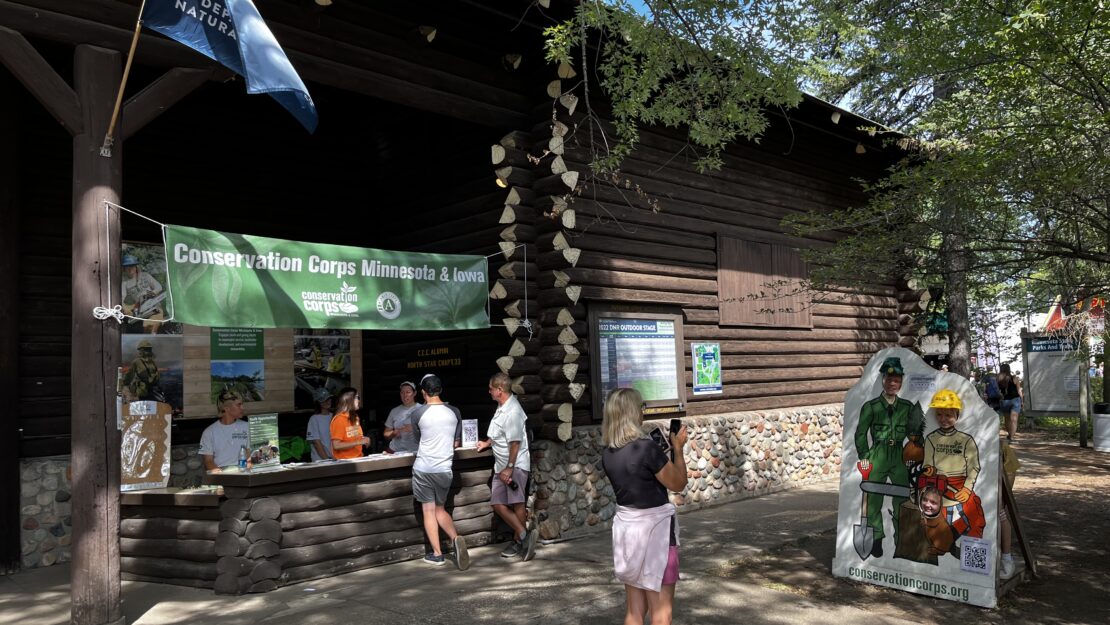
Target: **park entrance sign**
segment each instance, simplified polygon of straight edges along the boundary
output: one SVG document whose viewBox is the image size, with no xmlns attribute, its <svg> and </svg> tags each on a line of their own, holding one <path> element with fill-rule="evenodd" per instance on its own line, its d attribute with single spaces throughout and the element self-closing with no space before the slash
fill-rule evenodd
<svg viewBox="0 0 1110 625">
<path fill-rule="evenodd" d="M 1085 360 L 1079 355 L 1077 341 L 1071 337 L 1047 334 L 1022 334 L 1023 359 L 1025 372 L 1024 380 L 1025 408 L 1030 414 L 1053 413 L 1075 414 L 1081 411 L 1080 399 L 1086 373 Z"/>
<path fill-rule="evenodd" d="M 989 608 L 997 604 L 999 477 L 999 435 L 997 415 L 981 400 L 974 386 L 958 374 L 936 371 L 908 349 L 890 348 L 878 352 L 867 365 L 860 380 L 846 395 L 836 551 L 832 572 L 837 576 Z M 954 423 L 938 424 L 937 410 L 960 408 Z"/>
<path fill-rule="evenodd" d="M 293 241 L 175 226 L 165 226 L 167 268 L 175 321 L 209 327 L 276 327 L 403 330 L 461 330 L 489 328 L 487 262 L 483 256 L 413 253 Z"/>
</svg>

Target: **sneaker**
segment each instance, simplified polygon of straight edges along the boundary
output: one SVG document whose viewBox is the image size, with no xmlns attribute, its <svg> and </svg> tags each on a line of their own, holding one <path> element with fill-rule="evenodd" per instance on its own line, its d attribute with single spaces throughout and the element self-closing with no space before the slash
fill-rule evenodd
<svg viewBox="0 0 1110 625">
<path fill-rule="evenodd" d="M 502 558 L 511 558 L 520 555 L 523 549 L 521 544 L 513 539 L 500 554 Z"/>
<path fill-rule="evenodd" d="M 445 557 L 441 554 L 437 555 L 433 553 L 427 553 L 424 558 L 423 561 L 428 564 L 435 566 L 444 566 L 446 563 Z"/>
<path fill-rule="evenodd" d="M 537 541 L 537 532 L 534 528 L 533 530 L 528 530 L 523 540 L 523 561 L 529 561 L 534 558 Z"/>
<path fill-rule="evenodd" d="M 456 564 L 459 570 L 467 570 L 470 565 L 470 559 L 465 539 L 461 536 L 456 536 L 453 541 L 455 550 L 455 558 Z"/>
<path fill-rule="evenodd" d="M 1010 579 L 1015 573 L 1016 569 L 1015 564 L 1012 558 L 1011 559 L 1003 558 L 1000 565 L 1000 573 L 1002 579 Z"/>
</svg>

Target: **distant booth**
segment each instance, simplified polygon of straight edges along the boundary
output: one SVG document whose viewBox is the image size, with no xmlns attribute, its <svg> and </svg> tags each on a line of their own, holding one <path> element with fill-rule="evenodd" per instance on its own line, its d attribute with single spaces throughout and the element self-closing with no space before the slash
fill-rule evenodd
<svg viewBox="0 0 1110 625">
<path fill-rule="evenodd" d="M 702 174 L 681 153 L 686 139 L 669 129 L 647 129 L 618 181 L 590 174 L 591 138 L 610 123 L 601 117 L 590 134 L 581 91 L 543 62 L 542 28 L 551 23 L 523 0 L 510 4 L 412 2 L 372 5 L 341 2 L 309 10 L 290 2 L 263 0 L 256 4 L 311 93 L 321 122 L 313 135 L 266 96 L 246 97 L 240 80 L 199 53 L 143 30 L 110 157 L 100 155 L 135 22 L 134 1 L 0 1 L 0 137 L 0 249 L 6 305 L 0 306 L 1 480 L 0 569 L 11 571 L 73 561 L 74 612 L 81 622 L 109 622 L 117 615 L 120 576 L 246 592 L 421 555 L 424 548 L 408 499 L 403 457 L 205 479 L 196 446 L 215 413 L 214 390 L 232 387 L 245 396 L 247 415 L 273 415 L 285 464 L 307 460 L 303 439 L 314 388 L 353 385 L 364 395 L 363 421 L 380 428 L 402 382 L 433 372 L 444 379 L 444 397 L 484 430 L 494 410 L 486 389 L 491 373 L 507 372 L 533 431 L 534 518 L 544 539 L 568 537 L 606 527 L 616 508 L 612 489 L 600 468 L 600 405 L 612 388 L 631 385 L 643 393 L 650 416 L 684 418 L 691 427 L 690 485 L 673 500 L 685 510 L 837 476 L 844 395 L 873 353 L 888 346 L 913 346 L 925 292 L 893 279 L 869 288 L 813 294 L 793 290 L 808 274 L 801 250 L 835 240 L 837 232 L 805 239 L 784 233 L 780 220 L 793 213 L 830 210 L 867 201 L 858 180 L 877 180 L 902 153 L 864 131 L 869 122 L 812 97 L 788 112 L 768 111 L 773 123 L 760 143 L 731 146 L 720 171 Z M 160 223 L 257 237 L 400 252 L 486 256 L 490 327 L 442 331 L 158 323 L 171 307 L 162 279 Z M 168 459 L 168 489 L 120 492 L 121 422 L 117 423 L 117 380 L 140 372 L 147 342 L 155 358 Z M 485 502 L 489 459 L 460 451 L 456 517 L 476 543 L 493 539 Z M 243 286 L 219 267 L 207 285 L 211 305 L 234 315 Z M 92 310 L 116 302 L 144 320 L 96 319 Z M 446 290 L 416 312 L 432 318 L 454 295 Z M 374 311 L 391 303 L 368 293 L 356 306 Z M 354 285 L 332 272 L 335 294 Z M 550 16 L 564 15 L 572 6 L 555 3 Z"/>
</svg>

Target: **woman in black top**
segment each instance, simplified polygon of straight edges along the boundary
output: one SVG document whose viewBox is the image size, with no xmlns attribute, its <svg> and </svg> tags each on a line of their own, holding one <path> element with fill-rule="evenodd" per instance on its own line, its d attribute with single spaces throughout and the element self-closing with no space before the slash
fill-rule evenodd
<svg viewBox="0 0 1110 625">
<path fill-rule="evenodd" d="M 626 607 L 625 624 L 642 625 L 645 615 L 650 612 L 652 625 L 670 625 L 678 574 L 678 554 L 674 519 L 675 507 L 668 501 L 667 490 L 681 491 L 686 487 L 687 479 L 683 450 L 687 437 L 686 426 L 670 436 L 673 458 L 668 458 L 658 444 L 642 430 L 642 397 L 635 389 L 621 388 L 613 391 L 606 400 L 602 428 L 605 447 L 602 453 L 603 467 L 613 487 L 618 507 L 613 526 L 614 565 L 617 578 L 626 584 Z"/>
<path fill-rule="evenodd" d="M 999 412 L 1006 420 L 1007 440 L 1012 441 L 1017 430 L 1018 418 L 1022 408 L 1022 396 L 1021 381 L 1019 377 L 1012 375 L 1008 364 L 1001 364 L 997 381 L 1001 397 Z"/>
</svg>

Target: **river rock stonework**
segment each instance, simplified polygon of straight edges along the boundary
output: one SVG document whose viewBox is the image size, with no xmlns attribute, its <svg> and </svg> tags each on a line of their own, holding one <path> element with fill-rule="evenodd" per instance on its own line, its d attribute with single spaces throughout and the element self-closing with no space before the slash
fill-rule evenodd
<svg viewBox="0 0 1110 625">
<path fill-rule="evenodd" d="M 69 470 L 71 458 L 67 455 L 25 459 L 20 461 L 21 495 L 20 519 L 21 527 L 21 563 L 23 569 L 36 568 L 69 561 L 71 557 L 70 549 L 72 518 L 71 490 Z"/>
<path fill-rule="evenodd" d="M 24 570 L 67 562 L 71 559 L 70 545 L 71 541 L 72 513 L 70 477 L 70 455 L 22 459 L 20 464 L 21 492 L 20 520 L 21 526 L 21 563 Z M 173 487 L 188 488 L 200 486 L 204 471 L 197 445 L 174 446 L 171 451 L 171 473 L 169 485 Z"/>
<path fill-rule="evenodd" d="M 681 510 L 690 510 L 762 495 L 812 482 L 839 478 L 843 405 L 820 406 L 724 414 L 683 419 L 689 433 L 685 456 L 688 478 L 687 488 L 681 493 L 671 493 L 670 500 Z M 601 466 L 602 435 L 600 426 L 576 427 L 571 439 L 565 442 L 537 441 L 532 445 L 532 466 L 537 487 L 536 509 L 541 539 L 567 538 L 608 528 L 616 509 L 613 489 Z M 645 427 L 666 426 L 667 421 L 645 422 Z"/>
</svg>

